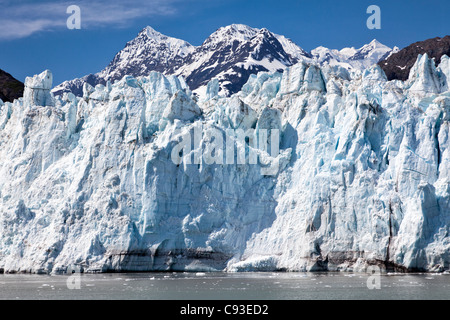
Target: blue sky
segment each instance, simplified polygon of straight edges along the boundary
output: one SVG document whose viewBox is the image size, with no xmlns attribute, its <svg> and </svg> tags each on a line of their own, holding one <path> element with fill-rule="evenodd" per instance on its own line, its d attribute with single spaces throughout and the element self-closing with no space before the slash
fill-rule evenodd
<svg viewBox="0 0 450 320">
<path fill-rule="evenodd" d="M 0 0 L 0 23 L 3 27 L 0 32 L 0 67 L 22 81 L 29 75 L 37 74 L 46 69 L 52 70 L 54 75 L 54 85 L 66 80 L 97 72 L 104 68 L 129 40 L 133 39 L 141 29 L 148 25 L 167 35 L 183 39 L 194 45 L 199 45 L 213 32 L 220 27 L 234 23 L 241 23 L 260 28 L 265 27 L 274 32 L 286 36 L 308 51 L 320 45 L 338 49 L 349 46 L 360 47 L 375 38 L 386 45 L 404 47 L 414 42 L 438 36 L 450 35 L 450 1 L 444 0 L 260 0 L 101 0 Z M 369 30 L 366 26 L 368 6 L 375 4 L 382 9 L 382 30 Z M 66 10 L 69 5 L 77 5 L 81 8 L 82 30 L 68 30 L 66 26 L 67 15 Z"/>
</svg>

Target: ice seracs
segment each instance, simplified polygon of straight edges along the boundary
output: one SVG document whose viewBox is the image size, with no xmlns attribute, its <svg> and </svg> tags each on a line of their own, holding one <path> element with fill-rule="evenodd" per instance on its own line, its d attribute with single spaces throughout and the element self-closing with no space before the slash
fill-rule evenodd
<svg viewBox="0 0 450 320">
<path fill-rule="evenodd" d="M 430 59 L 426 53 L 425 55 L 419 55 L 417 61 L 411 69 L 408 81 L 406 82 L 412 97 L 421 100 L 420 104 L 422 108 L 427 108 L 435 97 L 434 95 L 447 92 L 449 88 L 448 76 L 449 72 L 448 64 L 449 58 L 445 55 L 441 58 L 441 63 L 436 68 L 435 59 Z"/>
<path fill-rule="evenodd" d="M 442 91 L 449 91 L 450 89 L 450 58 L 446 55 L 445 55 L 441 58 L 441 62 L 439 65 L 438 69 L 440 73 Z"/>
<path fill-rule="evenodd" d="M 434 59 L 430 59 L 426 53 L 425 55 L 419 55 L 416 63 L 410 71 L 410 75 L 408 80 L 411 84 L 410 91 L 425 95 L 429 94 L 438 93 L 440 92 L 440 85 Z"/>
<path fill-rule="evenodd" d="M 128 271 L 293 271 L 352 270 L 374 264 L 390 269 L 417 271 L 444 271 L 450 269 L 450 99 L 446 85 L 447 59 L 437 68 L 424 55 L 417 62 L 408 82 L 388 81 L 379 67 L 373 66 L 354 78 L 341 66 L 320 67 L 301 62 L 280 73 L 261 72 L 251 76 L 241 91 L 229 97 L 219 94 L 219 80 L 208 82 L 205 99 L 197 99 L 182 78 L 153 72 L 144 77 L 126 76 L 113 84 L 85 86 L 83 98 L 68 93 L 47 101 L 33 89 L 47 92 L 50 72 L 28 80 L 29 98 L 3 104 L 0 109 L 0 270 L 7 272 L 64 272 L 75 266 L 87 272 Z M 199 129 L 202 133 L 200 141 L 192 141 L 190 152 L 177 154 L 183 159 L 211 150 L 214 141 L 209 133 L 226 135 L 227 130 L 251 129 L 244 147 L 261 155 L 257 164 L 173 162 L 171 154 L 182 138 Z M 250 144 L 263 129 L 279 130 L 279 153 L 274 156 Z M 264 169 L 276 163 L 275 171 L 266 176 Z"/>
<path fill-rule="evenodd" d="M 51 71 L 47 70 L 42 73 L 33 77 L 27 77 L 25 81 L 24 99 L 24 103 L 28 106 L 52 106 L 54 103 L 53 96 L 50 92 L 52 87 L 53 77 Z"/>
</svg>

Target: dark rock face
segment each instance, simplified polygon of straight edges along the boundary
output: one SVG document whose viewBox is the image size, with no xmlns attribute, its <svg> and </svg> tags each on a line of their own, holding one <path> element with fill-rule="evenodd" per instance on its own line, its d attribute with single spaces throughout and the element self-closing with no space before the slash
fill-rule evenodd
<svg viewBox="0 0 450 320">
<path fill-rule="evenodd" d="M 17 99 L 23 96 L 24 88 L 24 84 L 14 78 L 9 74 L 2 70 L 0 70 L 0 99 L 4 102 L 12 102 Z"/>
<path fill-rule="evenodd" d="M 430 57 L 435 59 L 437 65 L 439 64 L 442 56 L 446 55 L 450 56 L 450 35 L 440 39 L 439 37 L 419 42 L 414 43 L 398 52 L 398 53 L 393 54 L 387 59 L 379 62 L 380 67 L 384 70 L 389 80 L 400 80 L 404 81 L 408 79 L 410 71 L 417 59 L 418 55 L 427 53 Z"/>
</svg>

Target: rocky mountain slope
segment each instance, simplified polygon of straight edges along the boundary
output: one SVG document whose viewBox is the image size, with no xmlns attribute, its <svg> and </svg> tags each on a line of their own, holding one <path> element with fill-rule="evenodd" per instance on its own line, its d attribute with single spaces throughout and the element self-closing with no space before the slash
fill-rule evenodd
<svg viewBox="0 0 450 320">
<path fill-rule="evenodd" d="M 23 83 L 19 81 L 14 78 L 8 73 L 0 69 L 0 99 L 4 102 L 11 102 L 23 96 L 24 87 Z"/>
<path fill-rule="evenodd" d="M 54 98 L 50 92 L 51 72 L 27 79 L 24 99 L 0 105 L 0 272 L 63 272 L 75 266 L 89 272 L 124 271 L 275 271 L 358 270 L 372 264 L 399 270 L 443 271 L 450 269 L 450 97 L 449 93 L 450 59 L 445 55 L 437 68 L 428 55 L 418 57 L 407 82 L 388 81 L 380 67 L 375 65 L 353 79 L 349 79 L 347 70 L 341 67 L 321 68 L 301 62 L 285 69 L 283 73 L 260 73 L 251 76 L 240 92 L 228 97 L 219 95 L 219 81 L 208 82 L 205 98 L 197 100 L 182 79 L 155 72 L 137 79 L 128 75 L 113 85 L 84 86 L 82 98 L 67 94 Z M 242 148 L 260 159 L 254 164 L 236 162 Z M 247 139 L 237 137 L 239 128 L 247 131 Z M 254 44 L 264 43 L 253 37 Z"/>
<path fill-rule="evenodd" d="M 379 64 L 385 72 L 389 80 L 400 80 L 404 81 L 408 79 L 410 71 L 415 63 L 418 56 L 426 54 L 430 57 L 435 59 L 437 64 L 439 64 L 443 55 L 450 56 L 450 35 L 440 39 L 439 37 L 414 43 L 389 57 L 379 62 Z"/>
<path fill-rule="evenodd" d="M 284 70 L 288 66 L 295 64 L 302 57 L 307 57 L 306 52 L 299 48 L 291 55 L 287 53 L 276 35 L 265 29 L 260 30 L 241 25 L 234 25 L 217 30 L 187 59 L 182 67 L 174 72 L 177 75 L 183 75 L 192 91 L 202 87 L 206 88 L 206 84 L 214 78 L 218 79 L 221 86 L 222 95 L 229 95 L 240 90 L 247 81 L 250 75 L 263 71 L 275 72 Z M 285 44 L 289 41 L 285 39 Z"/>
</svg>

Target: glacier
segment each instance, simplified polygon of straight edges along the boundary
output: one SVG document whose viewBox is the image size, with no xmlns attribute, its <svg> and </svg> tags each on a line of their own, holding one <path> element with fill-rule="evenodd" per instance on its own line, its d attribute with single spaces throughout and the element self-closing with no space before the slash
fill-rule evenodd
<svg viewBox="0 0 450 320">
<path fill-rule="evenodd" d="M 450 268 L 450 127 L 449 57 L 444 57 L 439 67 L 426 55 L 419 57 L 407 82 L 388 81 L 380 67 L 375 65 L 361 72 L 351 72 L 339 66 L 320 67 L 301 62 L 280 73 L 261 72 L 251 76 L 240 92 L 228 97 L 220 96 L 217 78 L 210 82 L 202 99 L 193 95 L 183 78 L 154 72 L 139 78 L 126 76 L 113 84 L 91 86 L 85 83 L 82 98 L 69 93 L 55 97 L 51 92 L 52 73 L 48 71 L 27 79 L 24 97 L 11 103 L 0 103 L 0 272 L 59 273 L 77 267 L 87 272 L 164 271 L 351 271 L 371 264 L 395 270 L 444 272 Z M 257 164 L 173 163 L 171 153 L 182 137 L 198 128 L 204 133 L 214 130 L 265 128 L 281 131 L 279 156 L 267 155 Z M 212 142 L 205 133 L 195 151 L 181 156 L 185 159 L 209 148 Z M 274 161 L 278 164 L 275 175 L 263 175 L 261 169 Z"/>
</svg>

